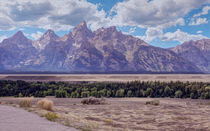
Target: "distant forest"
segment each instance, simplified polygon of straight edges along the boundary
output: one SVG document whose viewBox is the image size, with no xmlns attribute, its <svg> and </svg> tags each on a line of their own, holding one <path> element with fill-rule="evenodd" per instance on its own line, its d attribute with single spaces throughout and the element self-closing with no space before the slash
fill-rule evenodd
<svg viewBox="0 0 210 131">
<path fill-rule="evenodd" d="M 173 82 L 158 82 L 160 81 L 150 82 L 136 81 L 124 83 L 117 82 L 113 83 L 104 82 L 96 83 L 92 83 L 82 82 L 78 83 L 56 82 L 34 82 L 18 81 L 14 81 L 0 80 L 0 96 L 3 97 L 7 96 L 24 97 L 28 97 L 32 96 L 36 97 L 55 96 L 59 98 L 64 98 L 68 97 L 73 98 L 82 98 L 91 96 L 96 97 L 146 97 L 159 98 L 163 97 L 180 98 L 204 99 L 210 99 L 210 83 L 198 82 L 179 82 L 181 81 Z"/>
</svg>

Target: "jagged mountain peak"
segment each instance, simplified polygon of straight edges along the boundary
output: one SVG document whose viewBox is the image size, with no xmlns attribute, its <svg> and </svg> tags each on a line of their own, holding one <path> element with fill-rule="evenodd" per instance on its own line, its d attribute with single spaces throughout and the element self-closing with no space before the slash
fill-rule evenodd
<svg viewBox="0 0 210 131">
<path fill-rule="evenodd" d="M 80 43 L 86 41 L 94 36 L 94 33 L 90 30 L 88 28 L 86 22 L 82 21 L 84 22 L 82 22 L 74 28 L 72 32 L 69 33 L 69 37 L 72 37 L 74 39 L 75 43 L 75 45 L 79 46 L 82 44 Z"/>
<path fill-rule="evenodd" d="M 80 31 L 83 30 L 89 30 L 85 21 L 82 22 L 76 26 L 75 27 L 72 32 L 73 33 L 80 30 Z"/>
<path fill-rule="evenodd" d="M 49 29 L 49 31 L 48 29 L 40 39 L 48 38 L 46 39 L 50 40 L 54 40 L 58 38 L 59 38 L 55 33 L 53 30 Z"/>
<path fill-rule="evenodd" d="M 53 34 L 54 36 L 55 32 L 53 30 L 49 29 L 44 33 L 47 34 Z"/>
<path fill-rule="evenodd" d="M 31 40 L 26 37 L 23 33 L 22 31 L 19 31 L 17 32 L 11 37 L 4 40 L 3 40 L 2 44 L 6 44 L 11 43 L 9 44 L 23 45 L 29 45 L 27 44 L 31 42 Z"/>
<path fill-rule="evenodd" d="M 86 21 L 82 21 L 78 26 L 79 27 L 83 27 L 87 28 L 87 24 Z"/>
<path fill-rule="evenodd" d="M 85 21 L 82 22 L 78 25 L 75 27 L 71 33 L 73 36 L 73 37 L 77 37 L 79 35 L 87 35 L 88 37 L 92 35 L 92 31 L 88 29 L 87 25 Z"/>
<path fill-rule="evenodd" d="M 44 33 L 42 37 L 37 40 L 33 41 L 33 46 L 39 50 L 43 50 L 51 41 L 55 41 L 55 40 L 59 39 L 59 35 L 58 37 L 53 30 L 50 29 L 48 30 Z"/>
<path fill-rule="evenodd" d="M 15 33 L 11 38 L 12 39 L 27 39 L 25 35 L 24 35 L 22 31 L 19 31 Z"/>
</svg>

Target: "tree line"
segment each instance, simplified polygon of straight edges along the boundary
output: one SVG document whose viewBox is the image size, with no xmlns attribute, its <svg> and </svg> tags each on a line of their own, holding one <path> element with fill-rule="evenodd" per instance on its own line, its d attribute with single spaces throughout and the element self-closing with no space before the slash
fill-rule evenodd
<svg viewBox="0 0 210 131">
<path fill-rule="evenodd" d="M 72 98 L 80 98 L 92 96 L 97 97 L 150 97 L 157 98 L 164 97 L 179 98 L 206 99 L 210 99 L 210 83 L 200 82 L 182 82 L 178 81 L 174 82 L 173 81 L 169 82 L 150 81 L 146 82 L 142 81 L 136 81 L 124 83 L 118 82 L 111 83 L 109 82 L 92 83 L 82 82 L 78 83 L 58 82 L 29 82 L 18 80 L 19 81 L 1 80 L 0 83 L 0 96 L 2 97 L 6 96 L 25 97 L 33 96 L 36 97 L 55 96 L 59 98 L 71 97 Z"/>
</svg>

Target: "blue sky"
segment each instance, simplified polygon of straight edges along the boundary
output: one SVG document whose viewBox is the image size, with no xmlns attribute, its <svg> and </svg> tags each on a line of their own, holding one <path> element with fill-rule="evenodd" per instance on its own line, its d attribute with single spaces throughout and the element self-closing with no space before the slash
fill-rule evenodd
<svg viewBox="0 0 210 131">
<path fill-rule="evenodd" d="M 34 1 L 28 0 L 8 0 L 0 3 L 0 41 L 11 36 L 19 30 L 22 30 L 27 37 L 34 40 L 40 38 L 47 29 L 53 29 L 60 37 L 73 29 L 78 24 L 82 21 L 86 21 L 90 29 L 94 31 L 102 27 L 116 26 L 118 30 L 119 30 L 126 34 L 130 34 L 141 39 L 154 46 L 166 48 L 175 46 L 190 40 L 197 40 L 205 38 L 210 38 L 210 0 L 137 0 L 61 0 L 63 1 L 55 0 L 38 0 Z"/>
</svg>

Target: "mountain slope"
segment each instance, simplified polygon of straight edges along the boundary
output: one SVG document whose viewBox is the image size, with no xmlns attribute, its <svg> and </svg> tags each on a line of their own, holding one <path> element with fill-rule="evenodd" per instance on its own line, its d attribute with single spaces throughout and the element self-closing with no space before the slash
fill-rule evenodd
<svg viewBox="0 0 210 131">
<path fill-rule="evenodd" d="M 117 27 L 101 28 L 93 32 L 89 30 L 86 23 L 82 22 L 70 32 L 62 37 L 58 37 L 52 30 L 48 30 L 40 39 L 33 41 L 28 39 L 20 32 L 19 32 L 9 39 L 3 41 L 0 45 L 0 50 L 3 50 L 0 56 L 0 70 L 11 70 L 18 71 L 22 70 L 29 71 L 46 71 L 87 72 L 135 72 L 197 72 L 201 71 L 197 67 L 187 60 L 185 60 L 173 52 L 169 50 L 151 46 L 144 41 L 130 35 L 126 35 L 116 29 Z"/>
<path fill-rule="evenodd" d="M 180 56 L 192 62 L 193 63 L 202 70 L 206 72 L 210 73 L 210 39 L 202 39 L 204 40 L 192 41 L 186 42 L 176 47 L 170 49 L 179 55 Z"/>
<path fill-rule="evenodd" d="M 0 45 L 0 50 L 2 50 L 0 56 L 1 63 L 3 68 L 10 70 L 17 70 L 15 69 L 24 70 L 31 67 L 29 66 L 33 63 L 31 63 L 37 54 L 37 50 L 33 47 L 32 42 L 32 41 L 26 38 L 20 30 L 19 32 L 18 32 L 10 38 L 3 40 L 3 41 Z"/>
</svg>

